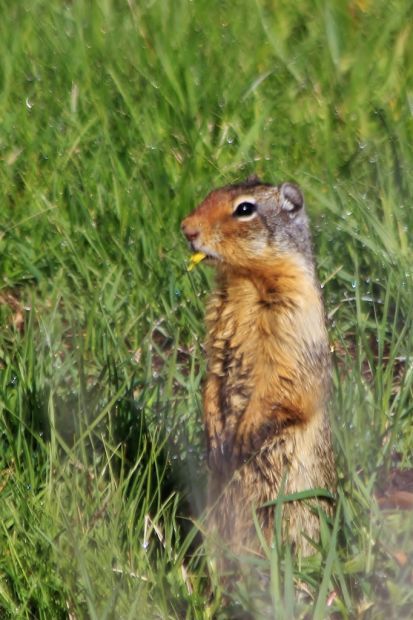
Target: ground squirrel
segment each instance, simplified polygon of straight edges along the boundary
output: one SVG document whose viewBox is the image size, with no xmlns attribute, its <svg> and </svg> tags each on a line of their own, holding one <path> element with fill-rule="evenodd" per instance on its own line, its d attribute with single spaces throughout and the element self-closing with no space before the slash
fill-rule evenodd
<svg viewBox="0 0 413 620">
<path fill-rule="evenodd" d="M 193 259 L 193 264 L 205 258 L 217 269 L 217 285 L 209 301 L 206 315 L 208 368 L 203 397 L 208 462 L 210 470 L 208 500 L 211 511 L 211 526 L 234 553 L 257 549 L 258 541 L 252 514 L 255 508 L 260 525 L 269 543 L 273 534 L 273 509 L 262 505 L 275 499 L 282 484 L 285 494 L 321 487 L 335 493 L 336 477 L 327 410 L 330 385 L 330 355 L 319 282 L 316 277 L 308 221 L 300 188 L 290 183 L 275 185 L 267 184 L 254 177 L 243 183 L 216 189 L 182 222 L 182 230 L 196 254 Z M 302 555 L 314 553 L 314 547 L 308 539 L 317 541 L 319 534 L 319 517 L 307 501 L 286 502 L 283 509 L 284 535 Z M 332 512 L 331 502 L 322 499 L 321 504 L 325 512 Z"/>
</svg>

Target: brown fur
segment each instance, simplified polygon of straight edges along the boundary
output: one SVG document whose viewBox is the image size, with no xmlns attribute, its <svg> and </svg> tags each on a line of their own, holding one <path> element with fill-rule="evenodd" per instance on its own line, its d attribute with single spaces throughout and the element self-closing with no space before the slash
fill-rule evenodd
<svg viewBox="0 0 413 620">
<path fill-rule="evenodd" d="M 204 415 L 210 476 L 208 501 L 211 513 L 210 526 L 229 546 L 232 552 L 259 549 L 252 514 L 254 509 L 268 542 L 273 536 L 273 508 L 262 508 L 263 504 L 276 499 L 282 485 L 286 494 L 319 487 L 335 492 L 335 470 L 327 413 L 330 379 L 330 358 L 320 288 L 314 273 L 308 224 L 298 188 L 289 185 L 271 186 L 256 182 L 216 190 L 184 221 L 182 227 L 194 249 L 211 255 L 218 272 L 217 286 L 209 302 L 206 316 L 208 369 L 204 392 Z M 284 534 L 302 554 L 311 554 L 315 550 L 303 534 L 316 541 L 319 535 L 319 520 L 306 501 L 285 503 L 283 511 Z M 244 200 L 256 202 L 257 215 L 246 221 L 233 215 L 235 205 Z M 331 504 L 321 500 L 322 508 L 331 513 Z M 298 205 L 287 201 L 291 195 Z"/>
</svg>

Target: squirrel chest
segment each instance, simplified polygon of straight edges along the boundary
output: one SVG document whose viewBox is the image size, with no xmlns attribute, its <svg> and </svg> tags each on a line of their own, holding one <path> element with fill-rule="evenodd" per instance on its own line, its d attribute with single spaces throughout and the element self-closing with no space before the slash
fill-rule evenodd
<svg viewBox="0 0 413 620">
<path fill-rule="evenodd" d="M 292 263 L 287 267 L 284 263 L 282 278 L 274 267 L 271 282 L 260 282 L 245 275 L 225 274 L 219 278 L 218 286 L 209 303 L 206 316 L 208 372 L 205 388 L 205 405 L 208 447 L 211 465 L 223 469 L 228 469 L 226 461 L 231 460 L 233 467 L 244 462 L 276 435 L 290 427 L 303 425 L 323 409 L 328 392 L 329 355 L 319 293 L 310 275 Z M 295 299 L 290 286 L 293 279 L 299 296 Z M 284 288 L 287 271 L 289 291 Z M 212 408 L 212 401 L 216 403 L 217 411 Z"/>
</svg>

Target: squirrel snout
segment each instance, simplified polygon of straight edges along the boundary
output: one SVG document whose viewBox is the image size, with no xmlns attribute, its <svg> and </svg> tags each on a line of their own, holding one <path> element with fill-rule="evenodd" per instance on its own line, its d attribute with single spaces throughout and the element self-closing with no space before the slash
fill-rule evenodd
<svg viewBox="0 0 413 620">
<path fill-rule="evenodd" d="M 198 229 L 192 225 L 188 224 L 184 219 L 184 222 L 182 222 L 181 229 L 183 233 L 189 242 L 193 242 L 194 241 L 198 238 L 199 234 L 199 229 Z"/>
</svg>

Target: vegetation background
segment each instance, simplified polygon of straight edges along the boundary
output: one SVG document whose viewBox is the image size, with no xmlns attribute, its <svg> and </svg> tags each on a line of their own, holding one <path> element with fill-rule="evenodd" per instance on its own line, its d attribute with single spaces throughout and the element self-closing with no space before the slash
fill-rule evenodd
<svg viewBox="0 0 413 620">
<path fill-rule="evenodd" d="M 413 466 L 412 331 L 413 45 L 413 9 L 411 1 L 357 0 L 248 0 L 241 2 L 210 0 L 21 0 L 0 4 L 0 250 L 0 438 L 0 614 L 2 618 L 200 618 L 371 618 L 410 618 L 413 605 L 413 511 L 397 509 L 411 499 L 406 482 Z M 261 563 L 271 576 L 269 593 L 254 592 L 241 582 L 223 606 L 221 588 L 192 521 L 201 515 L 205 482 L 199 390 L 203 374 L 203 311 L 212 276 L 202 265 L 190 276 L 186 271 L 187 250 L 179 231 L 179 221 L 214 186 L 242 179 L 254 171 L 270 182 L 293 180 L 303 187 L 311 217 L 335 363 L 332 419 L 340 479 L 338 516 L 331 529 L 325 529 L 316 558 L 298 565 L 283 547 L 268 548 Z M 313 600 L 296 600 L 292 589 L 297 578 L 311 589 Z"/>
</svg>

